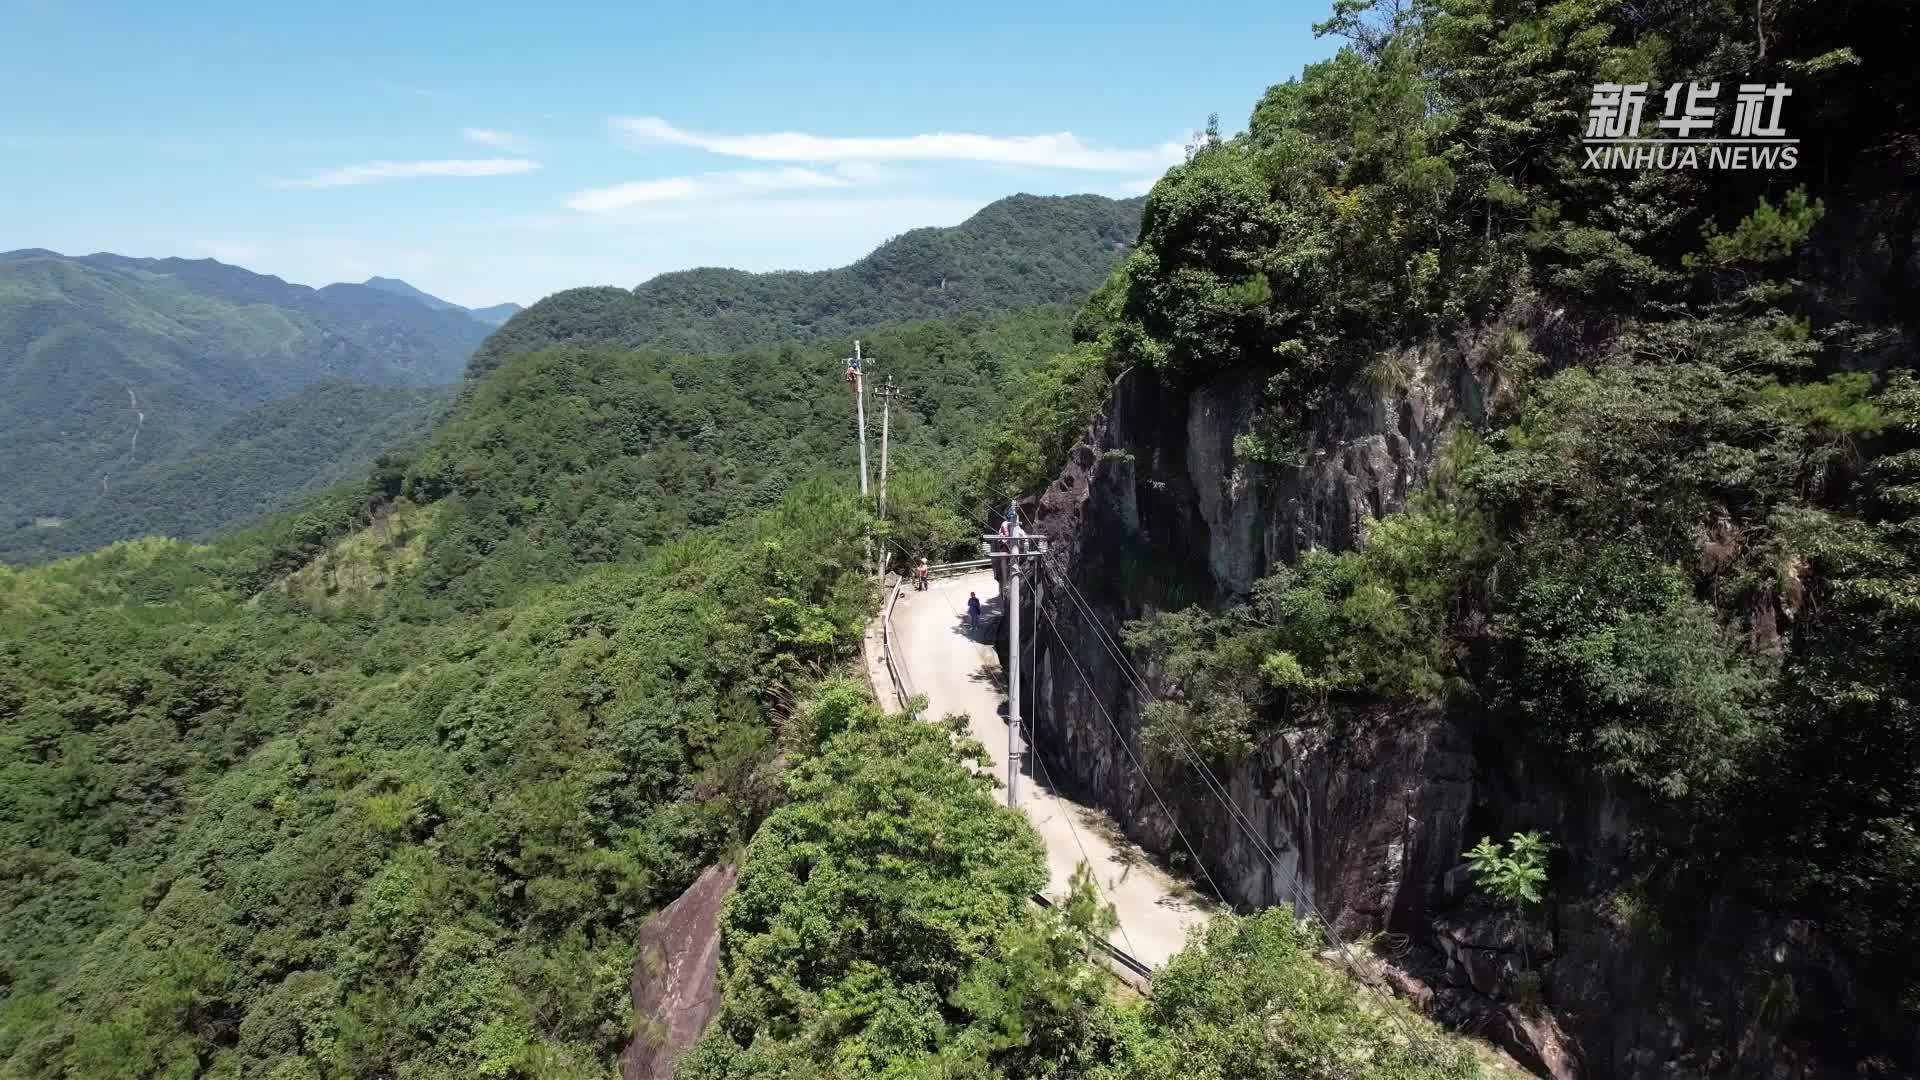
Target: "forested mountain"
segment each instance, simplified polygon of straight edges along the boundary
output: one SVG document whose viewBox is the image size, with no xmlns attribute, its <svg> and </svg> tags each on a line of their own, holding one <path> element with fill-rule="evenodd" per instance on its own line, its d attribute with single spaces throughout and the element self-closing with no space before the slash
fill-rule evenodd
<svg viewBox="0 0 1920 1080">
<path fill-rule="evenodd" d="M 413 299 L 435 310 L 448 310 L 464 313 L 489 326 L 500 326 L 522 309 L 520 305 L 513 303 L 505 303 L 477 309 L 467 308 L 439 298 L 418 289 L 406 282 L 398 279 L 374 276 L 361 283 L 366 287 Z"/>
<path fill-rule="evenodd" d="M 209 260 L 135 259 L 103 254 L 75 258 L 29 249 L 0 255 L 0 463 L 0 557 L 81 549 L 118 535 L 100 531 L 109 520 L 142 530 L 187 521 L 203 530 L 235 522 L 224 510 L 272 503 L 284 492 L 263 490 L 170 508 L 156 518 L 135 507 L 162 507 L 153 496 L 129 487 L 203 452 L 214 433 L 243 414 L 324 381 L 395 387 L 428 387 L 456 381 L 487 328 L 462 312 L 434 310 L 416 301 L 364 286 L 335 284 L 316 290 Z M 299 451 L 316 460 L 316 474 L 353 460 L 356 432 L 306 427 L 310 440 Z M 359 398 L 354 416 L 377 424 L 411 412 L 414 402 L 390 395 Z M 83 517 L 92 522 L 79 539 L 31 535 Z M 266 476 L 266 466 L 241 466 L 242 475 Z M 393 407 L 379 416 L 366 410 L 377 400 Z"/>
<path fill-rule="evenodd" d="M 853 480 L 858 464 L 851 391 L 842 377 L 844 346 L 783 344 L 718 356 L 571 346 L 531 353 L 470 389 L 462 408 L 439 429 L 393 490 L 421 504 L 457 499 L 458 512 L 438 523 L 417 578 L 421 597 L 466 609 L 499 602 L 525 581 L 562 581 L 593 563 L 631 558 L 694 528 L 719 524 L 744 512 L 772 507 L 794 482 L 825 472 Z M 1039 308 L 997 323 L 967 319 L 884 328 L 867 338 L 869 380 L 893 376 L 911 391 L 891 415 L 892 497 L 896 509 L 949 504 L 954 470 L 1031 371 L 1069 342 L 1065 308 Z M 869 398 L 872 481 L 878 481 L 878 402 Z M 934 541 L 924 514 L 901 519 L 919 531 L 904 541 L 923 546 Z M 941 517 L 947 537 L 964 532 L 950 513 Z"/>
<path fill-rule="evenodd" d="M 1077 302 L 1105 277 L 1137 232 L 1141 202 L 1092 196 L 1046 197 L 1018 195 L 992 203 L 957 227 L 917 229 L 894 238 L 851 266 L 828 271 L 759 273 L 707 268 L 663 274 L 629 290 L 609 287 L 571 289 L 546 298 L 510 319 L 474 356 L 473 373 L 483 374 L 514 354 L 556 344 L 606 344 L 713 353 L 778 342 L 833 340 L 870 326 L 964 315 L 995 317 L 1036 304 Z"/>
<path fill-rule="evenodd" d="M 312 385 L 292 397 L 244 412 L 172 457 L 139 465 L 116 480 L 111 491 L 55 528 L 17 522 L 0 529 L 0 560 L 19 562 L 90 550 L 122 538 L 151 534 L 197 539 L 291 506 L 317 490 L 349 478 L 359 479 L 379 452 L 423 442 L 452 398 L 452 388 L 373 387 L 331 382 Z"/>
<path fill-rule="evenodd" d="M 276 416 L 296 420 L 269 450 L 256 440 L 223 447 L 222 428 L 255 406 L 279 401 L 318 381 L 425 387 L 454 379 L 485 329 L 520 310 L 511 304 L 471 312 L 388 277 L 312 290 L 208 260 L 146 260 L 22 251 L 0 257 L 0 385 L 21 388 L 0 407 L 0 458 L 13 466 L 0 484 L 0 560 L 79 551 L 137 532 L 178 530 L 192 536 L 242 521 L 317 483 L 364 465 L 373 436 L 386 437 L 418 417 L 421 399 L 388 394 L 322 397 L 352 423 L 333 427 L 307 421 L 324 413 L 290 404 L 236 428 L 243 439 Z M 855 329 L 935 316 L 1007 314 L 1040 303 L 1075 300 L 1107 272 L 1137 227 L 1139 204 L 1089 196 L 1049 199 L 1020 196 L 995 203 L 959 227 L 909 232 L 845 271 L 757 275 L 716 269 L 664 275 L 635 291 L 576 289 L 550 298 L 497 331 L 474 370 L 483 371 L 512 349 L 563 342 L 711 353 L 765 344 L 839 337 Z M 314 461 L 295 488 L 248 486 L 289 481 L 287 463 L 304 455 Z M 231 479 L 205 488 L 177 481 L 231 469 Z"/>
</svg>

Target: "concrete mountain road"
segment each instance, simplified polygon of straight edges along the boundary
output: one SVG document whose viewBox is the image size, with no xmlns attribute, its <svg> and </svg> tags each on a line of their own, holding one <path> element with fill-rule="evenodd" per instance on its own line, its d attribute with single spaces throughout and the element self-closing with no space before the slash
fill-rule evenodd
<svg viewBox="0 0 1920 1080">
<path fill-rule="evenodd" d="M 1110 944 L 1157 969 L 1186 944 L 1189 931 L 1206 923 L 1214 906 L 1154 863 L 1102 813 L 1068 800 L 1055 791 L 1030 750 L 1020 786 L 1020 806 L 1044 842 L 1050 877 L 1046 895 L 1056 901 L 1066 896 L 1072 872 L 1083 860 L 1090 863 L 1102 896 L 1116 908 L 1120 925 Z M 983 571 L 933 580 L 926 592 L 904 591 L 894 613 L 894 659 L 908 670 L 911 689 L 928 697 L 927 716 L 937 718 L 953 713 L 967 714 L 971 734 L 987 749 L 1003 799 L 1009 744 L 1004 678 L 992 642 L 991 627 L 1001 604 L 993 572 Z M 877 630 L 870 633 L 867 660 L 874 685 L 882 690 L 883 703 L 896 708 Z M 981 596 L 983 629 L 969 636 L 964 623 L 968 592 Z"/>
</svg>

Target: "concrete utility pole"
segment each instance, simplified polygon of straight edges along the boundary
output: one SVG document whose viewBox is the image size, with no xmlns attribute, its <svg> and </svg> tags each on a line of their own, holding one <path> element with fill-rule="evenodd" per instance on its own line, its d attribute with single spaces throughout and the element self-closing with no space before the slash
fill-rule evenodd
<svg viewBox="0 0 1920 1080">
<path fill-rule="evenodd" d="M 1018 807 L 1019 783 L 1026 747 L 1022 732 L 1021 707 L 1021 630 L 1020 575 L 1024 564 L 1046 552 L 1046 537 L 1028 537 L 1018 522 L 1016 509 L 1010 506 L 1008 514 L 1008 536 L 991 535 L 984 538 L 990 557 L 1004 561 L 1009 627 L 1009 741 L 1007 786 L 1009 807 Z"/>
<path fill-rule="evenodd" d="M 862 363 L 860 342 L 856 339 L 854 343 L 854 355 L 849 362 L 856 393 L 857 422 L 859 442 L 861 495 L 865 497 L 868 493 L 868 469 L 866 447 L 866 431 L 864 417 L 864 377 L 861 371 Z"/>
<path fill-rule="evenodd" d="M 879 497 L 879 515 L 884 521 L 886 510 L 887 496 L 888 458 L 890 415 L 890 405 L 892 400 L 900 396 L 901 390 L 895 387 L 891 376 L 889 374 L 886 385 L 875 393 L 883 399 L 883 418 Z"/>
</svg>

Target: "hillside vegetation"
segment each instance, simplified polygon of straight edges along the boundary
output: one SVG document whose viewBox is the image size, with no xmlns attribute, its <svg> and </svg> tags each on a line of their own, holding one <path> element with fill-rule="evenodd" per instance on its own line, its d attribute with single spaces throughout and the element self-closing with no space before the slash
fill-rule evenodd
<svg viewBox="0 0 1920 1080">
<path fill-rule="evenodd" d="M 926 548 L 968 539 L 945 478 L 1047 353 L 1065 346 L 1066 312 L 1042 309 L 999 323 L 917 324 L 874 335 L 875 363 L 918 388 L 898 416 L 889 526 L 854 492 L 851 410 L 836 348 L 784 347 L 713 358 L 563 347 L 520 356 L 473 387 L 417 458 L 381 457 L 365 478 L 207 546 L 149 538 L 0 576 L 0 1000 L 0 1078 L 569 1079 L 605 1078 L 633 1023 L 626 989 L 638 925 L 714 861 L 745 857 L 741 897 L 729 910 L 726 1019 L 687 1068 L 689 1076 L 1169 1075 L 1202 1052 L 1225 1076 L 1260 1062 L 1336 1061 L 1356 1077 L 1463 1076 L 1472 1066 L 1459 1052 L 1388 1017 L 1312 960 L 1308 934 L 1279 913 L 1229 931 L 1184 961 L 1153 1006 L 1116 1004 L 1085 951 L 1108 917 L 1087 890 L 1059 916 L 1028 907 L 1041 850 L 1025 820 L 1001 808 L 944 729 L 877 712 L 862 690 L 834 676 L 854 662 L 875 597 L 863 546 L 869 536 Z M 1286 1023 L 1249 1019 L 1277 1001 Z"/>
<path fill-rule="evenodd" d="M 574 289 L 555 294 L 516 315 L 474 355 L 473 374 L 484 374 L 512 355 L 559 344 L 641 346 L 688 352 L 723 352 L 786 341 L 835 343 L 867 328 L 916 320 L 1000 316 L 1037 304 L 1077 303 L 1105 277 L 1137 233 L 1141 199 L 1113 200 L 1089 195 L 1054 197 L 1019 195 L 993 202 L 957 227 L 916 229 L 887 242 L 853 265 L 829 271 L 761 273 L 705 268 L 659 275 L 630 291 L 611 287 Z"/>
<path fill-rule="evenodd" d="M 1660 5 L 1434 0 L 1405 8 L 1343 2 L 1325 28 L 1348 41 L 1338 55 L 1264 95 L 1241 135 L 1213 135 L 1149 194 L 1139 244 L 1077 325 L 1085 345 L 1039 375 L 1018 409 L 1025 425 L 989 437 L 983 469 L 1014 477 L 1047 477 L 1098 402 L 1096 369 L 1134 368 L 1177 394 L 1217 375 L 1264 375 L 1256 425 L 1233 449 L 1275 475 L 1337 447 L 1318 422 L 1360 406 L 1391 410 L 1409 384 L 1455 385 L 1463 363 L 1504 387 L 1490 423 L 1449 446 L 1406 514 L 1371 523 L 1360 551 L 1312 551 L 1224 609 L 1150 613 L 1128 637 L 1181 694 L 1147 706 L 1143 739 L 1162 748 L 1187 742 L 1234 763 L 1288 729 L 1340 726 L 1368 703 L 1444 704 L 1531 756 L 1543 774 L 1606 777 L 1637 809 L 1632 880 L 1619 882 L 1627 945 L 1665 982 L 1685 963 L 1753 982 L 1755 1017 L 1691 1017 L 1702 1025 L 1763 1023 L 1867 1073 L 1911 1060 L 1920 1019 L 1920 955 L 1907 934 L 1920 886 L 1920 404 L 1912 256 L 1920 214 L 1920 72 L 1908 59 L 1920 36 L 1912 8 L 1896 5 Z M 1577 147 L 1596 82 L 1790 83 L 1799 171 L 1587 170 Z M 1686 934 L 1732 900 L 1827 937 L 1849 995 L 1818 995 L 1735 957 L 1693 957 Z M 1660 998 L 1658 1007 L 1689 1015 L 1698 1002 Z M 1590 872 L 1569 849 L 1567 881 Z"/>
<path fill-rule="evenodd" d="M 333 285 L 317 291 L 208 260 L 142 260 L 102 254 L 76 258 L 31 249 L 0 255 L 0 462 L 0 559 L 79 550 L 126 535 L 184 527 L 196 531 L 234 524 L 296 493 L 280 487 L 273 462 L 253 459 L 238 442 L 214 436 L 245 413 L 326 381 L 390 387 L 430 387 L 456 381 L 487 328 L 471 317 L 363 286 Z M 318 473 L 360 465 L 357 430 L 307 425 L 299 449 Z M 359 426 L 383 427 L 418 414 L 419 397 L 361 395 L 348 410 Z M 174 465 L 201 474 L 234 468 L 240 483 L 203 501 L 168 485 L 164 472 Z M 270 414 L 237 433 L 242 437 L 274 421 Z M 76 522 L 76 532 L 60 534 L 61 522 Z"/>
<path fill-rule="evenodd" d="M 1724 968 L 1761 1015 L 1859 1075 L 1898 1075 L 1920 1024 L 1920 973 L 1907 932 L 1920 891 L 1920 396 L 1914 348 L 1915 19 L 1905 8 L 1780 0 L 1748 5 L 1630 5 L 1601 0 L 1429 0 L 1384 11 L 1342 0 L 1327 28 L 1349 44 L 1260 100 L 1243 135 L 1212 135 L 1153 190 L 1125 259 L 1097 219 L 1139 208 L 1102 201 L 1009 199 L 997 214 L 1086 239 L 1079 258 L 1021 264 L 968 227 L 911 235 L 876 253 L 911 289 L 863 284 L 867 263 L 822 275 L 686 276 L 653 289 L 566 292 L 514 318 L 474 361 L 472 380 L 430 440 L 261 524 L 202 545 L 148 538 L 0 576 L 0 1079 L 604 1079 L 632 1030 L 627 988 L 639 924 L 713 862 L 738 862 L 740 885 L 722 915 L 723 1005 L 683 1078 L 1406 1080 L 1473 1075 L 1460 1046 L 1314 960 L 1315 936 L 1283 910 L 1223 919 L 1165 968 L 1149 1001 L 1120 1002 L 1086 955 L 1112 917 L 1083 879 L 1070 902 L 1043 916 L 1022 899 L 1045 873 L 1032 829 L 996 802 L 961 725 L 883 715 L 847 676 L 876 598 L 864 542 L 935 553 L 967 543 L 986 504 L 1049 479 L 1116 371 L 1131 367 L 1177 393 L 1222 372 L 1264 373 L 1259 423 L 1234 450 L 1279 471 L 1308 458 L 1329 404 L 1392 400 L 1417 374 L 1403 365 L 1438 340 L 1494 339 L 1459 362 L 1499 367 L 1508 390 L 1486 430 L 1462 433 L 1404 514 L 1373 523 L 1361 549 L 1310 554 L 1229 607 L 1157 613 L 1128 627 L 1129 646 L 1184 689 L 1142 718 L 1148 743 L 1178 731 L 1224 762 L 1287 730 L 1327 728 L 1379 702 L 1455 707 L 1545 775 L 1600 775 L 1632 797 L 1634 874 L 1612 898 L 1653 997 L 1670 993 L 1670 959 L 1717 904 L 1751 904 L 1831 940 L 1851 993 L 1819 1000 L 1764 968 Z M 1806 168 L 1793 175 L 1584 171 L 1576 145 L 1594 82 L 1668 78 L 1793 81 Z M 892 372 L 914 395 L 896 411 L 888 523 L 855 490 L 852 409 L 840 362 L 850 328 L 930 313 L 953 317 L 864 331 L 875 381 Z M 989 287 L 995 272 L 1064 289 L 1069 268 L 1093 294 L 1084 308 L 976 314 L 1051 297 Z M 924 272 L 967 252 L 961 308 Z M 1517 329 L 1519 311 L 1556 312 L 1553 333 Z M 1551 895 L 1575 849 L 1537 883 Z"/>
<path fill-rule="evenodd" d="M 864 622 L 868 589 L 857 568 L 865 511 L 845 492 L 814 488 L 775 513 L 670 545 L 646 561 L 601 569 L 506 609 L 429 621 L 377 617 L 365 604 L 306 604 L 302 589 L 246 601 L 294 519 L 208 548 L 155 539 L 123 543 L 84 559 L 0 574 L 6 629 L 0 666 L 0 860 L 0 1075 L 11 1077 L 597 1077 L 629 1032 L 625 986 L 636 922 L 751 832 L 767 792 L 768 708 L 801 671 L 844 653 Z M 762 625 L 789 613 L 803 634 L 785 642 Z"/>
<path fill-rule="evenodd" d="M 852 392 L 842 377 L 844 346 L 835 344 L 769 347 L 716 356 L 564 346 L 525 355 L 468 391 L 463 407 L 394 481 L 394 490 L 422 503 L 458 498 L 461 511 L 438 522 L 418 579 L 419 602 L 470 607 L 495 603 L 523 580 L 562 581 L 587 564 L 630 558 L 693 527 L 715 525 L 741 512 L 772 507 L 795 481 L 825 472 L 851 481 L 859 475 Z M 877 331 L 868 340 L 870 480 L 878 489 L 880 408 L 870 389 L 890 375 L 911 390 L 891 416 L 890 498 L 897 542 L 917 551 L 935 550 L 971 532 L 950 509 L 958 495 L 949 475 L 1032 370 L 1069 342 L 1066 310 L 1039 308 L 996 323 L 967 320 L 914 324 Z"/>
<path fill-rule="evenodd" d="M 380 452 L 422 443 L 453 399 L 452 388 L 376 387 L 324 382 L 308 387 L 292 397 L 245 412 L 168 459 L 146 463 L 116 478 L 110 493 L 56 526 L 39 525 L 0 531 L 0 560 L 27 561 L 89 550 L 122 538 L 152 533 L 197 540 L 290 506 L 323 487 L 362 476 Z"/>
</svg>

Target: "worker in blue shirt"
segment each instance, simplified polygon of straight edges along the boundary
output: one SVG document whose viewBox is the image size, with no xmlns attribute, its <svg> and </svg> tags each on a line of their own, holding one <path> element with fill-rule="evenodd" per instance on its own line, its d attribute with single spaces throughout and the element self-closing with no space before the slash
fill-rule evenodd
<svg viewBox="0 0 1920 1080">
<path fill-rule="evenodd" d="M 978 627 L 980 608 L 980 602 L 976 593 L 970 591 L 967 603 L 968 621 L 968 628 L 970 632 L 975 631 Z"/>
</svg>

